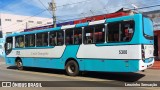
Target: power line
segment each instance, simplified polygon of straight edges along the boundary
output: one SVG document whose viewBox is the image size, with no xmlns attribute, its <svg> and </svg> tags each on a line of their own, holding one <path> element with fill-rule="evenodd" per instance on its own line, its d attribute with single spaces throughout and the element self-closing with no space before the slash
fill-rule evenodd
<svg viewBox="0 0 160 90">
<path fill-rule="evenodd" d="M 159 7 L 160 5 L 152 5 L 154 6 L 150 6 L 138 8 L 136 9 L 142 9 L 155 7 Z M 63 22 L 71 20 L 82 19 L 80 18 L 75 18 L 71 19 L 60 20 L 58 21 L 63 21 L 61 22 L 65 21 Z M 131 10 L 136 10 L 134 9 L 128 9 Z M 102 10 L 104 9 L 99 9 Z M 81 14 L 76 14 L 79 15 Z M 84 14 L 86 14 L 85 12 Z"/>
<path fill-rule="evenodd" d="M 139 8 L 136 9 L 142 9 L 155 7 L 159 7 L 160 5 L 155 5 L 154 6 L 150 6 Z M 132 10 L 134 10 L 133 8 Z"/>
<path fill-rule="evenodd" d="M 59 20 L 56 22 L 62 22 L 74 20 L 80 19 L 82 18 L 73 18 L 71 19 Z M 139 9 L 149 8 L 154 7 L 160 6 L 160 5 L 153 5 L 155 6 L 150 6 L 146 7 L 138 8 Z M 86 14 L 88 13 L 83 13 Z M 103 10 L 102 8 L 101 10 Z M 133 8 L 132 10 L 134 10 Z M 77 15 L 79 15 L 78 13 Z M 35 14 L 34 16 L 36 16 Z M 32 17 L 33 17 L 33 16 L 32 15 Z M 28 18 L 27 17 L 27 19 L 28 19 Z M 24 25 L 24 24 L 23 23 L 23 25 Z"/>
<path fill-rule="evenodd" d="M 142 9 L 155 7 L 159 7 L 160 5 L 154 5 L 150 6 L 138 8 L 136 9 Z M 106 8 L 102 8 L 104 9 L 100 9 L 96 10 L 96 12 L 103 11 L 101 10 L 106 10 Z M 76 15 L 78 15 L 82 14 L 82 13 L 78 14 L 74 14 Z M 128 4 L 125 4 L 121 6 L 127 5 Z M 134 9 L 129 9 L 132 10 L 136 10 Z M 83 13 L 83 14 L 87 14 L 88 13 Z M 65 14 L 64 16 L 66 16 Z M 68 14 L 67 16 L 69 16 Z M 94 12 L 95 12 L 95 11 L 94 10 Z M 71 16 L 71 15 L 70 14 L 70 16 Z M 61 15 L 61 17 L 62 17 L 62 16 Z M 87 15 L 87 17 L 88 17 L 88 16 Z M 68 19 L 67 18 L 67 20 L 68 20 Z M 63 20 L 62 19 L 62 21 L 63 21 Z M 64 19 L 64 21 L 65 21 L 65 20 Z"/>
<path fill-rule="evenodd" d="M 77 4 L 90 1 L 91 0 L 84 0 L 82 1 L 73 3 L 61 5 L 59 6 L 55 6 L 58 7 L 62 7 L 70 5 Z"/>
<path fill-rule="evenodd" d="M 149 8 L 156 7 L 160 6 L 160 5 L 153 5 L 155 6 L 150 6 L 138 8 L 138 9 L 142 9 Z M 61 21 L 67 21 L 72 20 L 79 19 L 81 18 L 74 18 L 72 19 L 60 20 Z M 19 31 L 23 31 L 21 30 L 16 30 Z M 134 10 L 136 9 L 132 9 L 130 10 Z M 44 25 L 46 24 L 42 24 L 40 25 Z"/>
<path fill-rule="evenodd" d="M 155 6 L 150 6 L 139 8 L 137 9 L 141 9 L 154 7 L 160 6 L 160 5 L 153 5 Z M 66 21 L 70 20 L 81 19 L 79 18 L 74 18 L 72 19 L 60 20 L 57 21 Z M 73 4 L 69 4 L 61 5 L 62 6 L 68 5 L 77 4 L 75 3 L 71 3 Z M 76 2 L 78 3 L 85 2 L 87 1 L 80 1 L 82 2 Z M 100 10 L 104 10 L 106 9 L 102 9 Z M 35 15 L 31 17 L 37 16 Z M 56 6 L 59 7 L 61 6 Z M 134 10 L 133 8 L 132 10 Z M 81 14 L 82 14 L 82 13 L 81 12 Z M 38 13 L 38 15 L 39 15 L 39 14 Z M 77 13 L 77 15 L 78 15 L 78 14 Z M 69 15 L 68 14 L 68 16 L 69 16 Z"/>
<path fill-rule="evenodd" d="M 43 3 L 41 0 L 39 0 L 39 1 L 46 10 L 48 10 L 48 11 L 52 16 L 52 14 L 48 9 Z"/>
<path fill-rule="evenodd" d="M 56 7 L 59 7 L 71 5 L 80 3 L 84 2 L 88 2 L 85 0 L 84 1 L 76 2 L 77 3 L 66 4 L 58 6 Z M 28 18 L 22 20 L 26 20 L 36 16 L 42 13 L 47 10 L 49 9 L 46 9 L 41 12 L 29 17 L 30 18 Z M 2 28 L 4 29 L 17 24 L 19 23 L 15 23 L 13 24 L 12 24 L 9 26 Z M 46 8 L 43 3 L 39 0 L 44 7 Z M 89 1 L 90 0 L 88 0 L 88 1 Z"/>
</svg>

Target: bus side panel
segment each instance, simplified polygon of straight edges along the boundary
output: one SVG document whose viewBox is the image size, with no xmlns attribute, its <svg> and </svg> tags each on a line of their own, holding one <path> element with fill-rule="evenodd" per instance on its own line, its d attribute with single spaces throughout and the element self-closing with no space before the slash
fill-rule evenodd
<svg viewBox="0 0 160 90">
<path fill-rule="evenodd" d="M 63 54 L 62 58 L 64 61 L 63 62 L 65 67 L 65 64 L 66 60 L 70 58 L 74 58 L 78 63 L 79 64 L 79 68 L 81 71 L 84 70 L 84 61 L 81 59 L 77 59 L 77 57 L 76 56 L 79 49 L 80 45 L 68 45 L 66 48 L 64 53 Z"/>
<path fill-rule="evenodd" d="M 55 69 L 53 68 L 58 69 L 63 69 L 63 65 L 60 59 L 46 58 L 22 58 L 23 66 L 32 67 L 48 68 L 52 68 Z"/>
<path fill-rule="evenodd" d="M 141 40 L 142 36 L 140 35 L 144 34 L 142 32 L 142 15 L 138 14 L 134 16 L 135 25 L 135 29 L 134 34 L 132 38 L 132 44 L 141 44 Z M 128 43 L 130 43 L 129 41 Z"/>
<path fill-rule="evenodd" d="M 84 70 L 84 65 L 82 61 L 77 59 L 76 56 L 77 52 L 79 48 L 79 45 L 73 45 L 75 46 L 69 45 L 68 46 L 67 45 L 63 54 L 60 58 L 44 58 L 38 57 L 40 58 L 36 57 L 38 58 L 21 58 L 24 66 L 33 67 L 49 68 L 56 69 L 65 69 L 65 63 L 67 59 L 71 58 L 75 59 L 78 63 L 80 68 L 80 70 Z"/>
<path fill-rule="evenodd" d="M 96 60 L 86 59 L 84 60 L 85 64 L 85 71 L 95 71 L 110 72 L 135 72 L 139 71 L 139 60 Z"/>
<path fill-rule="evenodd" d="M 10 66 L 15 66 L 16 65 L 15 62 L 15 58 L 13 57 L 6 57 L 5 60 L 6 64 Z"/>
</svg>

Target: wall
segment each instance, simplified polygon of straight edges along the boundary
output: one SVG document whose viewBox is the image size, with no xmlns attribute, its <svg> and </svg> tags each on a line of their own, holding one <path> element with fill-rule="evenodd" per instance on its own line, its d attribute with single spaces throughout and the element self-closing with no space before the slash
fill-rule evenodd
<svg viewBox="0 0 160 90">
<path fill-rule="evenodd" d="M 24 29 L 28 28 L 41 26 L 44 25 L 48 25 L 52 24 L 52 18 L 46 18 L 38 17 L 24 16 L 19 15 L 7 14 L 2 14 L 1 12 L 1 18 L 0 16 L 1 20 L 1 28 L 3 32 L 3 33 L 10 32 L 17 32 L 24 31 Z M 38 24 L 39 23 L 36 22 L 43 22 Z M 5 20 L 8 19 L 8 21 Z M 16 21 L 19 20 L 18 22 Z M 22 23 L 21 21 L 22 19 Z M 48 23 L 49 22 L 51 23 Z"/>
</svg>

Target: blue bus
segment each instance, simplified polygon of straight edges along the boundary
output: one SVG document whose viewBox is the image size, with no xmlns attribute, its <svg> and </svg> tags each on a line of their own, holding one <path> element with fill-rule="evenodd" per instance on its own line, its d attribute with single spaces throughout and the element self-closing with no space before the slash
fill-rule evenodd
<svg viewBox="0 0 160 90">
<path fill-rule="evenodd" d="M 20 71 L 25 67 L 36 67 L 43 68 L 60 69 L 65 70 L 68 75 L 73 76 L 77 75 L 82 71 L 86 71 L 109 72 L 135 72 L 139 71 L 144 70 L 153 65 L 154 61 L 153 50 L 154 52 L 153 29 L 152 21 L 148 18 L 140 14 L 136 14 L 132 15 L 119 17 L 101 20 L 97 21 L 78 24 L 74 25 L 70 25 L 59 27 L 42 30 L 38 30 L 29 32 L 25 32 L 17 33 L 6 36 L 5 45 L 5 59 L 7 65 L 16 66 Z"/>
</svg>

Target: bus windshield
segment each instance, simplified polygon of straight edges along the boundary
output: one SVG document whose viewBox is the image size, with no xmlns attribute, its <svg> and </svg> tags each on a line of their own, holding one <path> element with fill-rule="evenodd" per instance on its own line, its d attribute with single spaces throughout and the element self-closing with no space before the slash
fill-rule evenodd
<svg viewBox="0 0 160 90">
<path fill-rule="evenodd" d="M 6 40 L 5 47 L 5 52 L 7 56 L 11 51 L 12 49 L 12 44 L 13 42 L 12 37 L 8 37 Z"/>
<path fill-rule="evenodd" d="M 144 27 L 144 35 L 151 36 L 153 36 L 153 25 L 152 21 L 148 18 L 143 18 L 144 25 L 143 23 Z"/>
</svg>

